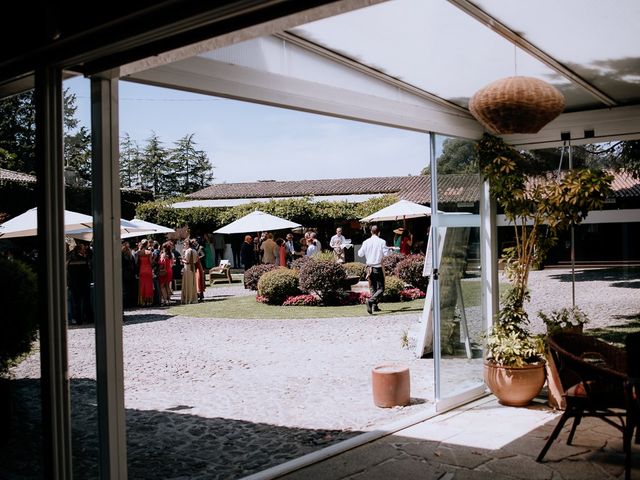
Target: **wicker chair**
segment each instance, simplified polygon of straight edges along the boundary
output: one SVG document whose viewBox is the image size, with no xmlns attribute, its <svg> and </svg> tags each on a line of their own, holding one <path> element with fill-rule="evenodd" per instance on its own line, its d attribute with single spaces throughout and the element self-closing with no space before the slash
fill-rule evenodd
<svg viewBox="0 0 640 480">
<path fill-rule="evenodd" d="M 552 444 L 569 418 L 575 418 L 566 444 L 571 444 L 577 427 L 583 417 L 591 416 L 600 418 L 621 431 L 626 439 L 626 428 L 624 420 L 628 406 L 627 395 L 627 358 L 625 350 L 611 345 L 595 338 L 579 334 L 562 333 L 550 336 L 548 340 L 549 350 L 557 365 L 566 403 L 566 409 L 558 422 L 551 435 L 538 456 L 536 461 L 541 462 Z M 611 419 L 616 418 L 617 422 Z"/>
<path fill-rule="evenodd" d="M 628 357 L 628 379 L 626 383 L 627 415 L 627 422 L 623 439 L 623 445 L 625 456 L 625 479 L 630 480 L 631 464 L 631 441 L 635 433 L 635 444 L 640 443 L 640 338 L 640 332 L 627 335 L 625 343 Z"/>
</svg>

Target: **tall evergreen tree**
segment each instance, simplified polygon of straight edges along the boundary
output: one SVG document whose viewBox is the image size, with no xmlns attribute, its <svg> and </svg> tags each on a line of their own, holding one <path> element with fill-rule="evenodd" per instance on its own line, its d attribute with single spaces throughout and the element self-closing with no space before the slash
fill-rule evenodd
<svg viewBox="0 0 640 480">
<path fill-rule="evenodd" d="M 0 167 L 27 173 L 35 173 L 36 166 L 35 147 L 35 107 L 33 90 L 32 90 L 0 100 L 0 151 L 4 150 L 8 154 L 0 154 Z M 77 130 L 80 121 L 76 118 L 77 106 L 77 99 L 75 94 L 70 93 L 69 89 L 64 89 L 64 114 L 63 119 L 65 150 L 65 165 L 81 165 L 80 175 L 86 177 L 86 171 L 90 171 L 90 144 L 90 135 L 86 129 Z M 68 153 L 72 158 L 66 157 Z"/>
<path fill-rule="evenodd" d="M 141 188 L 152 191 L 157 196 L 165 196 L 168 192 L 163 189 L 162 178 L 165 175 L 170 174 L 167 170 L 167 165 L 169 154 L 168 150 L 163 145 L 156 133 L 152 131 L 152 135 L 146 140 L 147 143 L 143 150 L 141 166 Z"/>
<path fill-rule="evenodd" d="M 129 133 L 126 132 L 120 143 L 120 181 L 121 187 L 138 189 L 142 188 L 141 169 L 143 162 L 138 144 L 130 137 Z"/>
<path fill-rule="evenodd" d="M 86 127 L 82 126 L 75 133 L 65 135 L 64 146 L 64 152 L 65 166 L 73 171 L 77 172 L 80 183 L 86 186 L 91 184 L 91 136 L 89 131 Z"/>
<path fill-rule="evenodd" d="M 209 185 L 213 179 L 213 167 L 210 162 L 206 153 L 202 150 L 196 149 L 197 145 L 194 139 L 195 134 L 191 133 L 186 135 L 175 142 L 175 147 L 172 151 L 170 164 L 171 168 L 175 173 L 175 178 L 172 182 L 173 193 L 190 193 Z"/>
</svg>

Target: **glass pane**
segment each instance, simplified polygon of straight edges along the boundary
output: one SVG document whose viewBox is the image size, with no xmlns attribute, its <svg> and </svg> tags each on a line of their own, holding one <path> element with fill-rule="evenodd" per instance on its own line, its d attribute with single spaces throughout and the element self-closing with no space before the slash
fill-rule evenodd
<svg viewBox="0 0 640 480">
<path fill-rule="evenodd" d="M 436 139 L 436 154 L 438 174 L 438 211 L 448 213 L 463 213 L 479 214 L 480 180 L 478 166 L 475 157 L 475 141 L 438 135 Z"/>
<path fill-rule="evenodd" d="M 479 238 L 480 232 L 478 227 L 439 227 L 439 233 L 441 254 L 439 283 L 440 289 L 440 331 L 441 335 L 440 392 L 441 399 L 460 393 L 482 384 L 482 337 L 485 330 L 481 306 L 481 288 Z"/>
<path fill-rule="evenodd" d="M 291 31 L 296 34 L 440 97 L 462 106 L 466 107 L 470 98 L 478 89 L 499 78 L 516 75 L 534 76 L 549 81 L 562 90 L 571 102 L 593 103 L 593 99 L 582 93 L 567 80 L 527 53 L 515 48 L 513 44 L 447 1 L 393 0 L 300 26 Z M 538 24 L 546 29 L 546 20 Z M 568 110 L 574 108 L 573 103 L 568 102 Z"/>
</svg>

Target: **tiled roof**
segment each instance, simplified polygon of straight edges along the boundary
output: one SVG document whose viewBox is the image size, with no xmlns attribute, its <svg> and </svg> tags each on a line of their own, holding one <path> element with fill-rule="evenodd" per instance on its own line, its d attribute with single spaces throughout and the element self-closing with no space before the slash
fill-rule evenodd
<svg viewBox="0 0 640 480">
<path fill-rule="evenodd" d="M 32 175 L 14 171 L 0 168 L 0 181 L 5 181 L 27 183 L 36 183 L 36 177 Z"/>
<path fill-rule="evenodd" d="M 229 183 L 215 184 L 197 192 L 190 194 L 189 198 L 198 199 L 248 198 L 315 196 L 382 193 L 387 194 L 396 194 L 400 198 L 423 204 L 430 203 L 430 176 L 417 176 L 355 178 L 288 181 L 268 181 L 245 183 Z M 478 175 L 444 175 L 439 177 L 440 202 L 469 202 L 476 201 L 479 197 Z"/>
<path fill-rule="evenodd" d="M 614 181 L 612 183 L 612 187 L 615 193 L 614 197 L 622 197 L 626 198 L 633 197 L 640 197 L 640 179 L 634 179 L 629 173 L 613 173 L 614 177 Z"/>
<path fill-rule="evenodd" d="M 187 196 L 193 199 L 271 198 L 382 193 L 387 194 L 396 194 L 399 198 L 422 204 L 430 204 L 431 177 L 426 174 L 416 176 L 355 178 L 288 181 L 263 181 L 247 183 L 227 183 L 215 184 Z M 439 201 L 443 203 L 460 202 L 476 202 L 480 197 L 480 183 L 476 174 L 449 174 L 438 176 Z M 640 197 L 640 180 L 633 179 L 628 173 L 614 173 L 613 189 L 615 197 Z"/>
</svg>

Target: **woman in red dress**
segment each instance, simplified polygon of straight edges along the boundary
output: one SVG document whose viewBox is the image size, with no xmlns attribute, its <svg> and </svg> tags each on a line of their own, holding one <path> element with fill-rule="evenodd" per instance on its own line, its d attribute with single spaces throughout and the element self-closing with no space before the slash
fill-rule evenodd
<svg viewBox="0 0 640 480">
<path fill-rule="evenodd" d="M 173 257 L 172 246 L 171 242 L 165 242 L 162 246 L 162 251 L 159 262 L 159 281 L 160 289 L 161 305 L 170 305 L 170 301 L 172 293 L 171 287 L 172 277 L 172 269 L 174 261 Z"/>
<path fill-rule="evenodd" d="M 149 306 L 153 305 L 153 277 L 151 261 L 151 252 L 148 248 L 148 239 L 143 239 L 140 243 L 138 252 L 137 253 L 139 285 L 138 304 L 141 306 Z"/>
<path fill-rule="evenodd" d="M 410 232 L 405 228 L 402 233 L 400 244 L 400 253 L 404 255 L 410 255 L 411 253 L 412 240 L 412 236 Z"/>
</svg>

